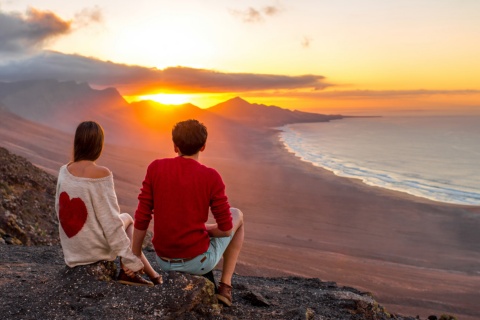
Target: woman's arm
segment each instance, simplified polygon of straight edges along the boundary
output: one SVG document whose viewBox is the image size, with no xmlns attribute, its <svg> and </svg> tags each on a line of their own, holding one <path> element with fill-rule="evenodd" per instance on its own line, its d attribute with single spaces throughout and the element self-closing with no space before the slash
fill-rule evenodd
<svg viewBox="0 0 480 320">
<path fill-rule="evenodd" d="M 122 258 L 122 263 L 129 269 L 133 271 L 140 271 L 144 266 L 140 259 L 134 255 L 130 247 L 130 241 L 127 236 L 123 227 L 123 223 L 119 215 L 120 211 L 116 195 L 114 190 L 113 177 L 97 185 L 98 191 L 96 194 L 92 194 L 92 200 L 96 216 L 103 230 L 106 239 L 112 251 Z"/>
</svg>

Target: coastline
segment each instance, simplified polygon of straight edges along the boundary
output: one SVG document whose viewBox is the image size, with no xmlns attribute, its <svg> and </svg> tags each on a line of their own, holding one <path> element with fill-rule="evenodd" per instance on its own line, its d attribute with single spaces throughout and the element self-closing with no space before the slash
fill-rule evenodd
<svg viewBox="0 0 480 320">
<path fill-rule="evenodd" d="M 449 313 L 462 315 L 461 319 L 474 319 L 480 315 L 474 306 L 480 297 L 478 290 L 480 283 L 478 242 L 480 238 L 473 227 L 479 225 L 479 207 L 441 203 L 400 192 L 367 185 L 357 179 L 340 177 L 325 169 L 303 161 L 288 151 L 278 139 L 275 130 L 271 130 L 269 136 L 258 142 L 261 152 L 253 152 L 248 156 L 254 164 L 242 172 L 245 182 L 234 179 L 227 181 L 227 188 L 232 188 L 235 184 L 248 185 L 249 181 L 262 186 L 252 191 L 256 195 L 264 193 L 268 198 L 269 204 L 262 203 L 261 199 L 254 200 L 236 187 L 230 195 L 232 199 L 242 199 L 238 206 L 249 215 L 249 235 L 241 256 L 248 274 L 254 265 L 276 270 L 272 275 L 286 273 L 329 280 L 373 292 L 379 301 L 395 312 L 410 314 L 417 313 L 424 317 L 430 314 Z M 229 180 L 229 175 L 234 173 L 224 169 L 220 172 Z M 255 170 L 258 174 L 252 175 L 249 170 Z"/>
<path fill-rule="evenodd" d="M 394 120 L 383 120 L 379 123 L 370 121 L 365 124 L 354 123 L 332 124 L 324 127 L 321 123 L 315 124 L 289 124 L 274 129 L 279 131 L 278 138 L 288 151 L 303 161 L 325 169 L 340 177 L 358 179 L 368 186 L 378 187 L 428 199 L 440 203 L 473 206 L 480 206 L 480 195 L 477 181 L 470 177 L 475 177 L 476 160 L 474 156 L 480 149 L 471 145 L 473 139 L 465 139 L 466 131 L 461 135 L 449 138 L 444 145 L 431 141 L 431 137 L 439 135 L 439 127 L 420 130 L 420 127 L 427 128 L 424 118 L 418 116 L 416 123 L 417 127 L 405 127 L 405 118 L 399 117 Z M 454 146 L 457 140 L 465 141 L 465 147 L 471 152 L 461 161 L 445 154 L 455 154 L 454 150 L 458 152 L 461 148 Z M 409 142 L 413 134 L 404 135 L 410 130 L 419 134 L 423 133 L 427 138 L 419 139 L 418 145 L 412 146 Z M 345 139 L 359 130 L 368 132 L 357 137 Z M 384 121 L 394 127 L 393 134 L 384 131 L 388 129 Z M 448 125 L 446 130 L 459 130 L 458 125 Z M 327 139 L 331 135 L 333 139 Z"/>
</svg>

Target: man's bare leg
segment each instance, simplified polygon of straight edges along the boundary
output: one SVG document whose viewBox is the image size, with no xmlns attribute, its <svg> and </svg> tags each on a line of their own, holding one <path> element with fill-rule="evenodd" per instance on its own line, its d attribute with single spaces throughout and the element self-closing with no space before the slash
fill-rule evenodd
<svg viewBox="0 0 480 320">
<path fill-rule="evenodd" d="M 232 278 L 238 258 L 240 252 L 243 244 L 244 238 L 244 227 L 243 214 L 240 210 L 235 208 L 231 208 L 234 235 L 223 255 L 223 269 L 221 279 L 220 281 L 230 286 Z"/>
</svg>

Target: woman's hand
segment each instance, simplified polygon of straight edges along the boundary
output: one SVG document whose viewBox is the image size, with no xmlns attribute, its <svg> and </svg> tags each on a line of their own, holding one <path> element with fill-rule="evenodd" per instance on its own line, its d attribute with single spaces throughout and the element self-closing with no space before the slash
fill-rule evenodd
<svg viewBox="0 0 480 320">
<path fill-rule="evenodd" d="M 135 276 L 136 273 L 140 274 L 144 274 L 144 269 L 142 268 L 136 271 L 133 271 L 125 266 L 123 263 L 121 257 L 120 259 L 120 265 L 121 267 L 128 276 L 131 277 Z"/>
<path fill-rule="evenodd" d="M 126 274 L 130 277 L 134 277 L 136 273 L 140 274 L 144 274 L 144 270 L 143 268 L 137 271 L 133 271 L 126 267 L 127 266 L 122 265 L 122 269 L 124 270 L 125 274 Z"/>
</svg>

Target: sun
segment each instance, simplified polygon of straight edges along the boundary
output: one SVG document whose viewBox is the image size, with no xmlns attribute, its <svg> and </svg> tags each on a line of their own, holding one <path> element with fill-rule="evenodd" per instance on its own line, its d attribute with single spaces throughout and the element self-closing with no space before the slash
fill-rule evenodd
<svg viewBox="0 0 480 320">
<path fill-rule="evenodd" d="M 179 105 L 184 104 L 189 102 L 190 98 L 188 95 L 182 94 L 167 94 L 161 93 L 163 94 L 144 95 L 139 97 L 138 96 L 139 100 L 151 100 L 167 105 Z"/>
</svg>

